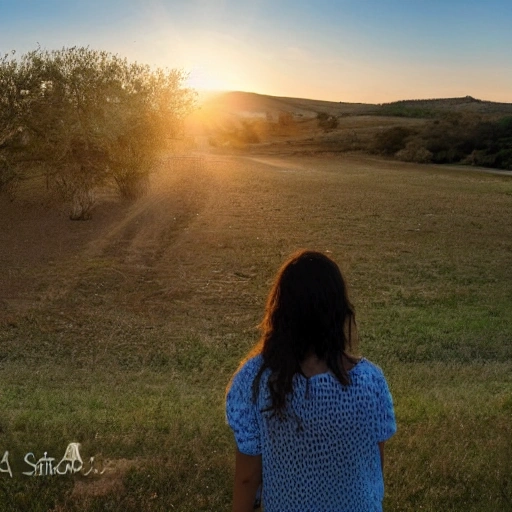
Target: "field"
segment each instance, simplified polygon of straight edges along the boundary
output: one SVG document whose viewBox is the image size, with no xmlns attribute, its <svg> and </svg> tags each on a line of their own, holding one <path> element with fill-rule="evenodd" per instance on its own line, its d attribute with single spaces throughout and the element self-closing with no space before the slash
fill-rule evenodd
<svg viewBox="0 0 512 512">
<path fill-rule="evenodd" d="M 88 222 L 72 222 L 36 184 L 19 188 L 15 202 L 0 196 L 0 409 L 0 457 L 6 450 L 13 476 L 0 471 L 0 504 L 4 511 L 225 511 L 230 505 L 234 442 L 224 419 L 224 389 L 238 363 L 256 341 L 265 298 L 277 268 L 293 250 L 308 247 L 329 253 L 347 275 L 359 325 L 359 353 L 383 367 L 395 402 L 398 432 L 387 445 L 385 510 L 390 511 L 511 511 L 512 507 L 512 178 L 474 170 L 386 161 L 352 154 L 334 156 L 224 155 L 211 153 L 197 158 L 164 160 L 149 195 L 135 203 L 124 203 L 106 192 Z M 103 474 L 28 477 L 21 473 L 32 468 L 22 460 L 29 451 L 38 459 L 46 452 L 60 461 L 69 442 L 79 442 L 86 467 L 91 456 Z"/>
</svg>

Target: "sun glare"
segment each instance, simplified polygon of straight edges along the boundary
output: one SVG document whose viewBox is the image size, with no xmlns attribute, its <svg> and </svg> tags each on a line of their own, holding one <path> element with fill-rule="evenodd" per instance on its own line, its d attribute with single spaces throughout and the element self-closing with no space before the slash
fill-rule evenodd
<svg viewBox="0 0 512 512">
<path fill-rule="evenodd" d="M 229 82 L 222 74 L 217 71 L 213 71 L 206 66 L 196 66 L 189 70 L 189 76 L 187 82 L 190 87 L 199 91 L 220 91 L 233 89 L 230 86 Z"/>
</svg>

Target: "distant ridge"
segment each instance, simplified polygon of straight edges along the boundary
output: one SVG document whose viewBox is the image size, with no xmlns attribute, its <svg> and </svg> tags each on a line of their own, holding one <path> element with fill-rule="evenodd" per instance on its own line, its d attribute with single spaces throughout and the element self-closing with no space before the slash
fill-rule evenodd
<svg viewBox="0 0 512 512">
<path fill-rule="evenodd" d="M 378 106 L 369 104 L 337 102 L 300 98 L 272 96 L 250 92 L 230 91 L 210 96 L 203 104 L 203 108 L 208 110 L 213 109 L 235 114 L 246 112 L 259 113 L 264 114 L 268 112 L 289 112 L 296 116 L 309 117 L 315 117 L 319 112 L 323 112 L 338 116 L 347 115 L 360 115 L 376 113 Z"/>
<path fill-rule="evenodd" d="M 441 111 L 455 111 L 459 112 L 464 111 L 485 114 L 512 113 L 512 103 L 496 102 L 477 99 L 471 96 L 450 98 L 402 100 L 388 103 L 383 103 L 382 107 L 388 108 L 394 106 L 403 108 L 426 109 Z"/>
<path fill-rule="evenodd" d="M 464 112 L 493 115 L 501 114 L 506 115 L 512 114 L 512 103 L 495 102 L 477 99 L 471 96 L 434 99 L 411 99 L 379 104 L 352 103 L 277 96 L 272 96 L 251 92 L 230 91 L 211 95 L 203 104 L 203 108 L 208 110 L 212 109 L 234 114 L 246 113 L 247 114 L 262 115 L 273 112 L 289 112 L 296 116 L 308 118 L 315 117 L 322 112 L 335 116 L 358 115 L 394 115 L 403 116 L 405 111 L 411 110 L 417 113 L 417 117 L 430 117 L 437 112 Z"/>
</svg>

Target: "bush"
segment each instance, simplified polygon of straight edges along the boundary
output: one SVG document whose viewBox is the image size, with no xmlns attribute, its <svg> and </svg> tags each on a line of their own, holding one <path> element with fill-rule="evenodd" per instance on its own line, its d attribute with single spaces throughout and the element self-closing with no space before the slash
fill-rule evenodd
<svg viewBox="0 0 512 512">
<path fill-rule="evenodd" d="M 400 101 L 396 103 L 386 104 L 381 105 L 378 111 L 377 110 L 377 115 L 394 117 L 417 118 L 432 118 L 439 114 L 433 110 L 427 108 L 413 107 L 401 104 Z"/>
<path fill-rule="evenodd" d="M 226 121 L 222 124 L 220 124 L 211 129 L 211 133 L 208 139 L 209 145 L 213 147 L 226 147 L 242 149 L 246 147 L 249 144 L 260 143 L 260 136 L 257 130 L 257 125 L 255 121 L 242 119 L 238 122 L 231 120 Z"/>
<path fill-rule="evenodd" d="M 96 188 L 112 180 L 118 185 L 120 193 L 126 197 L 134 197 L 143 192 L 156 160 L 181 131 L 184 116 L 190 112 L 194 102 L 193 92 L 183 87 L 184 74 L 177 70 L 152 70 L 147 66 L 133 63 L 107 52 L 75 47 L 54 51 L 37 50 L 24 55 L 18 60 L 12 55 L 5 56 L 0 62 L 0 112 L 0 149 L 3 159 L 14 169 L 22 159 L 25 165 L 44 166 L 49 181 L 53 181 L 72 206 L 71 218 L 89 218 Z M 22 133 L 23 145 L 15 143 Z M 133 189 L 140 186 L 139 192 Z"/>
<path fill-rule="evenodd" d="M 336 116 L 330 115 L 324 112 L 318 112 L 317 117 L 318 126 L 325 131 L 329 131 L 335 129 L 339 126 L 339 121 Z"/>
<path fill-rule="evenodd" d="M 509 170 L 512 170 L 512 149 L 502 149 L 496 154 L 496 158 L 495 163 L 496 167 Z"/>
<path fill-rule="evenodd" d="M 413 140 L 408 142 L 405 148 L 399 151 L 394 156 L 400 160 L 419 163 L 427 163 L 431 162 L 433 156 L 432 152 L 425 148 L 424 143 L 420 140 Z"/>
<path fill-rule="evenodd" d="M 414 132 L 407 128 L 399 126 L 382 131 L 375 136 L 372 149 L 377 153 L 391 156 L 405 148 L 408 139 Z"/>
</svg>

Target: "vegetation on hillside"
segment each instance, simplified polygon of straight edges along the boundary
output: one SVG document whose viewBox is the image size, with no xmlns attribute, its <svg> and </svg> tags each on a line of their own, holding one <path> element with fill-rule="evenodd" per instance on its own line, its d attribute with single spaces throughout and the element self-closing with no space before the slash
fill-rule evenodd
<svg viewBox="0 0 512 512">
<path fill-rule="evenodd" d="M 377 153 L 395 157 L 402 160 L 420 163 L 458 163 L 512 170 L 512 115 L 493 120 L 487 120 L 477 116 L 461 115 L 452 113 L 426 123 L 424 127 L 416 130 L 399 126 L 388 129 L 376 135 L 371 150 Z"/>
<path fill-rule="evenodd" d="M 74 47 L 55 51 L 36 50 L 17 58 L 16 54 L 6 54 L 0 60 L 0 190 L 14 186 L 18 180 L 43 174 L 49 187 L 53 186 L 71 205 L 71 219 L 87 219 L 94 202 L 94 193 L 97 188 L 110 182 L 116 184 L 122 196 L 132 199 L 144 192 L 148 177 L 160 152 L 170 147 L 171 141 L 181 130 L 184 116 L 190 112 L 195 98 L 192 91 L 183 86 L 184 73 L 177 70 L 150 69 L 147 65 L 132 63 L 111 53 L 84 48 Z"/>
<path fill-rule="evenodd" d="M 300 116 L 295 116 L 286 111 L 279 111 L 275 113 L 268 111 L 264 115 L 246 116 L 214 117 L 212 121 L 210 120 L 206 129 L 209 145 L 216 148 L 219 147 L 229 149 L 246 149 L 252 145 L 258 144 L 263 142 L 274 141 L 284 137 L 292 137 L 297 136 L 300 132 L 300 124 L 302 121 Z"/>
<path fill-rule="evenodd" d="M 211 98 L 205 105 L 216 121 L 208 126 L 207 133 L 211 146 L 229 149 L 251 149 L 313 154 L 317 153 L 357 151 L 382 155 L 416 163 L 456 163 L 504 169 L 511 169 L 512 137 L 511 133 L 512 104 L 483 101 L 469 96 L 456 98 L 399 101 L 380 105 L 354 104 L 276 97 L 237 92 Z"/>
<path fill-rule="evenodd" d="M 333 115 L 330 115 L 324 112 L 319 112 L 317 115 L 318 126 L 327 132 L 328 131 L 336 129 L 339 125 L 339 121 L 337 117 Z"/>
<path fill-rule="evenodd" d="M 512 114 L 512 104 L 480 100 L 469 96 L 461 97 L 433 99 L 402 100 L 394 102 L 382 104 L 375 113 L 377 115 L 395 115 L 407 117 L 434 117 L 447 112 L 461 112 L 488 115 L 501 115 Z"/>
</svg>

